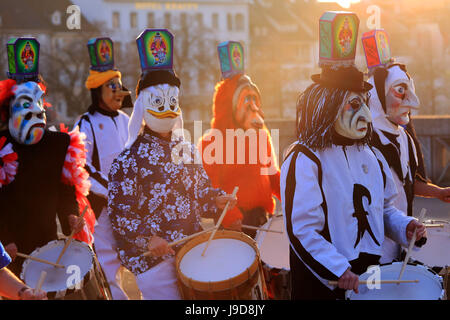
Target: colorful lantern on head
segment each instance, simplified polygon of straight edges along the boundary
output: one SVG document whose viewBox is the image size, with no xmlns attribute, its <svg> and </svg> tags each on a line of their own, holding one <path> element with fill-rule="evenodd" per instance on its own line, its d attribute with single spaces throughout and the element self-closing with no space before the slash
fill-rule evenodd
<svg viewBox="0 0 450 320">
<path fill-rule="evenodd" d="M 34 38 L 11 38 L 7 44 L 7 49 L 9 72 L 7 72 L 8 78 L 16 80 L 18 83 L 26 81 L 38 81 L 39 69 L 39 61 L 40 43 Z"/>
<path fill-rule="evenodd" d="M 319 56 L 319 67 L 328 66 L 346 66 L 353 65 L 356 53 L 357 38 L 359 26 L 359 19 L 355 13 L 339 11 L 328 11 L 321 16 L 319 24 L 320 41 Z"/>
<path fill-rule="evenodd" d="M 233 77 L 238 74 L 244 74 L 244 54 L 243 47 L 240 42 L 230 41 L 219 43 L 218 48 L 218 53 L 222 75 L 224 79 Z"/>
<path fill-rule="evenodd" d="M 87 45 L 90 57 L 91 69 L 95 71 L 102 72 L 114 69 L 114 62 L 113 41 L 109 38 L 93 38 L 89 40 Z"/>
<path fill-rule="evenodd" d="M 385 30 L 381 29 L 377 29 L 367 32 L 362 35 L 362 42 L 366 60 L 368 68 L 370 69 L 381 65 L 385 65 L 393 61 L 391 54 L 388 35 Z"/>
<path fill-rule="evenodd" d="M 173 35 L 166 29 L 146 29 L 140 34 L 136 40 L 143 74 L 148 71 L 166 69 L 172 70 L 173 66 Z"/>
</svg>

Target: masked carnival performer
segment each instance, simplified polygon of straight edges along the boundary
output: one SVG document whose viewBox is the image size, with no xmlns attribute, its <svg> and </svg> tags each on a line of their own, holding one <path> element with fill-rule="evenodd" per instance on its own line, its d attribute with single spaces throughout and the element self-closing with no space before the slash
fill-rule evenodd
<svg viewBox="0 0 450 320">
<path fill-rule="evenodd" d="M 372 144 L 381 151 L 391 170 L 398 192 L 394 202 L 395 206 L 408 216 L 413 216 L 413 200 L 415 195 L 424 197 L 437 198 L 450 203 L 450 188 L 442 188 L 427 181 L 423 164 L 423 159 L 418 142 L 412 134 L 412 127 L 407 127 L 410 123 L 410 115 L 412 111 L 417 111 L 420 105 L 419 100 L 415 92 L 414 82 L 407 70 L 405 65 L 397 63 L 391 57 L 387 33 L 383 30 L 375 30 L 364 33 L 362 39 L 367 63 L 371 76 L 368 81 L 374 86 L 370 92 L 371 97 L 369 105 L 372 115 L 374 132 L 372 140 Z M 383 244 L 383 255 L 381 259 L 381 263 L 388 263 L 400 257 L 401 247 L 388 237 Z M 421 246 L 426 241 L 422 241 L 415 244 Z"/>
<path fill-rule="evenodd" d="M 169 247 L 168 243 L 197 232 L 201 231 L 200 216 L 219 217 L 218 208 L 223 208 L 229 199 L 233 207 L 235 198 L 218 189 L 213 189 L 204 168 L 195 161 L 199 156 L 195 146 L 185 141 L 182 134 L 173 134 L 177 128 L 182 128 L 182 113 L 178 101 L 180 82 L 173 69 L 173 35 L 166 29 L 146 29 L 137 39 L 142 71 L 136 90 L 137 97 L 129 126 L 129 136 L 125 149 L 112 164 L 109 176 L 108 212 L 117 242 L 117 251 L 122 264 L 135 274 L 139 289 L 144 299 L 181 299 L 177 284 L 174 256 L 179 247 Z M 163 41 L 168 53 L 164 56 L 159 55 L 157 61 L 152 54 L 151 46 L 155 40 Z M 151 255 L 143 255 L 148 251 Z"/>
<path fill-rule="evenodd" d="M 202 137 L 197 146 L 202 154 L 204 167 L 209 176 L 214 187 L 219 187 L 230 194 L 235 186 L 239 186 L 238 197 L 238 204 L 233 210 L 229 210 L 223 222 L 224 226 L 239 230 L 241 224 L 255 226 L 260 226 L 267 222 L 268 216 L 273 214 L 275 207 L 274 195 L 280 200 L 279 185 L 280 173 L 270 134 L 264 122 L 264 114 L 261 107 L 261 98 L 260 91 L 248 76 L 244 74 L 244 58 L 242 45 L 238 42 L 230 41 L 219 44 L 218 51 L 223 80 L 216 85 L 213 101 L 213 118 L 211 122 L 211 130 Z M 256 230 L 242 229 L 251 236 L 255 236 Z"/>
<path fill-rule="evenodd" d="M 292 146 L 281 168 L 281 185 L 282 203 L 290 245 L 290 260 L 292 284 L 292 299 L 344 299 L 344 289 L 358 291 L 358 276 L 366 271 L 368 266 L 378 264 L 385 233 L 405 246 L 414 229 L 418 228 L 418 238 L 422 237 L 425 228 L 413 218 L 405 216 L 392 205 L 397 191 L 388 167 L 379 152 L 368 145 L 371 131 L 371 115 L 367 105 L 367 92 L 373 87 L 364 80 L 363 74 L 354 65 L 354 60 L 359 19 L 354 13 L 326 12 L 321 19 L 326 21 L 321 24 L 320 58 L 321 74 L 312 76 L 313 83 L 300 95 L 298 102 L 298 125 L 299 141 Z M 350 54 L 341 54 L 338 43 L 333 54 L 327 51 L 333 44 L 333 36 L 327 36 L 326 23 L 332 24 L 331 33 L 335 33 L 340 21 L 345 18 L 353 29 L 352 49 Z M 338 280 L 338 287 L 328 285 L 328 280 Z"/>
<path fill-rule="evenodd" d="M 91 185 L 90 193 L 88 197 L 99 223 L 95 229 L 95 250 L 110 287 L 113 299 L 120 300 L 129 299 L 122 288 L 120 268 L 121 264 L 117 256 L 115 242 L 107 212 L 107 193 L 108 183 L 107 178 L 112 162 L 122 152 L 128 137 L 128 126 L 129 116 L 119 109 L 126 107 L 132 107 L 130 92 L 122 85 L 121 72 L 114 68 L 113 43 L 110 38 L 92 38 L 87 44 L 91 65 L 90 74 L 86 82 L 86 88 L 90 90 L 92 101 L 87 112 L 82 115 L 75 125 L 87 136 L 86 143 L 87 154 L 86 169 L 89 173 Z"/>
<path fill-rule="evenodd" d="M 48 105 L 44 99 L 46 88 L 38 72 L 39 51 L 41 47 L 35 38 L 11 38 L 7 45 L 9 65 L 8 79 L 0 82 L 0 100 L 1 120 L 7 122 L 7 130 L 0 132 L 0 217 L 0 241 L 6 244 L 5 248 L 15 260 L 8 266 L 16 275 L 20 274 L 23 258 L 15 257 L 17 252 L 27 254 L 57 238 L 56 214 L 60 221 L 63 233 L 67 235 L 73 230 L 79 231 L 74 238 L 90 243 L 93 224 L 91 219 L 93 215 L 86 197 L 89 189 L 88 174 L 84 169 L 85 155 L 83 136 L 76 130 L 69 133 L 50 131 L 46 129 L 46 118 L 45 109 Z M 26 66 L 20 57 L 23 50 L 32 50 L 32 65 L 29 59 Z M 78 215 L 85 206 L 89 206 L 83 221 Z"/>
</svg>

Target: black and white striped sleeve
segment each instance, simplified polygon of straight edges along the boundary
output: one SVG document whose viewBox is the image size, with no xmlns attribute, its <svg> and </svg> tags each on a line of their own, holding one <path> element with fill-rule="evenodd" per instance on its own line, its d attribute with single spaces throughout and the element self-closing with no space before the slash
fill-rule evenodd
<svg viewBox="0 0 450 320">
<path fill-rule="evenodd" d="M 319 180 L 319 169 L 315 162 L 301 152 L 293 152 L 286 160 L 283 164 L 281 170 L 281 183 L 282 205 L 286 220 L 286 227 L 291 247 L 295 252 L 297 256 L 317 277 L 328 280 L 336 280 L 351 266 L 347 258 L 338 252 L 335 246 L 331 243 L 329 233 L 327 219 L 323 204 L 325 200 L 323 194 Z"/>
</svg>

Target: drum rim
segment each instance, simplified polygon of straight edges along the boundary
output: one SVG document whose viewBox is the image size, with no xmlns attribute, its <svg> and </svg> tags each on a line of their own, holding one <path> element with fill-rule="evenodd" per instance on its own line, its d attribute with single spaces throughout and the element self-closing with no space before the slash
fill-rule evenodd
<svg viewBox="0 0 450 320">
<path fill-rule="evenodd" d="M 290 267 L 287 269 L 283 267 L 282 268 L 275 266 L 274 266 L 262 259 L 261 251 L 260 246 L 259 244 L 263 242 L 265 237 L 267 234 L 267 232 L 264 232 L 265 234 L 261 236 L 261 240 L 257 240 L 259 234 L 263 232 L 263 231 L 258 230 L 255 239 L 255 241 L 258 247 L 259 252 L 261 257 L 260 258 L 262 263 L 271 269 L 284 270 L 282 271 L 290 272 Z M 260 227 L 264 228 L 269 229 L 273 219 L 277 218 L 282 220 L 283 222 L 283 228 L 284 226 L 284 215 L 280 214 L 281 215 L 274 215 L 271 217 L 269 219 L 265 224 Z M 289 243 L 288 252 L 289 252 L 290 243 L 288 238 L 288 245 Z"/>
<path fill-rule="evenodd" d="M 72 243 L 77 243 L 87 248 L 91 256 L 91 265 L 88 272 L 83 277 L 80 282 L 80 287 L 83 288 L 85 283 L 89 282 L 93 274 L 94 258 L 94 253 L 90 246 L 84 242 L 73 238 Z M 68 288 L 67 287 L 66 289 L 51 291 L 47 291 L 47 296 L 50 298 L 60 298 L 65 296 L 76 291 L 77 291 L 76 287 L 72 289 Z M 53 240 L 49 242 L 43 246 L 36 248 L 32 253 L 31 251 L 30 256 L 36 255 L 39 251 L 48 246 L 53 245 L 59 242 L 65 243 L 66 239 L 60 239 L 58 240 Z M 30 258 L 25 260 L 22 265 L 22 269 L 21 272 L 20 277 L 25 283 L 25 273 L 26 269 L 31 262 Z"/>
<path fill-rule="evenodd" d="M 433 277 L 437 279 L 440 284 L 441 292 L 441 293 L 438 300 L 443 300 L 445 295 L 445 290 L 443 280 L 443 278 L 437 273 L 429 267 L 425 265 L 419 263 L 413 262 L 408 262 L 407 265 L 418 267 L 422 268 L 431 273 Z M 352 300 L 350 299 L 354 294 L 353 290 L 346 290 L 345 295 L 345 299 L 348 300 Z M 384 263 L 379 265 L 380 267 L 390 265 L 401 265 L 404 263 L 402 262 L 395 261 L 395 262 L 388 263 Z"/>
<path fill-rule="evenodd" d="M 252 247 L 255 251 L 255 257 L 251 265 L 243 272 L 229 279 L 218 281 L 201 281 L 192 279 L 181 272 L 180 263 L 187 252 L 196 246 L 204 242 L 208 241 L 212 231 L 202 234 L 186 243 L 176 255 L 176 269 L 177 277 L 186 287 L 205 292 L 216 292 L 229 290 L 237 287 L 249 280 L 255 273 L 259 271 L 260 257 L 259 251 L 254 240 L 247 235 L 241 232 L 226 230 L 218 230 L 213 239 L 232 239 L 241 240 Z"/>
</svg>

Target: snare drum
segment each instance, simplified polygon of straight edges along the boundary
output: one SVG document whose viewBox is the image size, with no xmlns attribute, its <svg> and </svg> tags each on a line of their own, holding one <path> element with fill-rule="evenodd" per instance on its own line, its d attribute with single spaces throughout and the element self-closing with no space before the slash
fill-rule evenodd
<svg viewBox="0 0 450 320">
<path fill-rule="evenodd" d="M 203 234 L 186 243 L 176 255 L 176 266 L 178 282 L 183 299 L 188 300 L 229 300 L 233 299 L 246 300 L 263 300 L 267 298 L 267 293 L 258 250 L 256 244 L 253 239 L 243 233 L 225 230 L 218 230 L 203 257 L 201 255 L 212 232 Z"/>
<path fill-rule="evenodd" d="M 440 227 L 427 228 L 427 241 L 425 245 L 418 249 L 414 249 L 411 254 L 411 258 L 421 262 L 428 266 L 438 270 L 441 268 L 440 274 L 444 279 L 444 283 L 447 293 L 447 299 L 450 299 L 450 281 L 448 280 L 450 271 L 450 223 L 446 221 L 430 220 L 424 222 L 426 226 L 428 224 L 435 225 L 440 224 L 444 226 Z"/>
<path fill-rule="evenodd" d="M 358 295 L 351 290 L 346 291 L 346 299 L 353 300 L 440 300 L 444 299 L 444 290 L 442 277 L 429 268 L 423 265 L 407 264 L 401 280 L 419 280 L 419 283 L 379 284 L 379 289 L 374 288 L 370 289 L 368 285 L 360 285 Z M 398 279 L 402 266 L 402 262 L 394 262 L 390 264 L 381 265 L 381 280 L 393 280 Z M 366 273 L 359 276 L 359 280 L 367 280 L 374 277 L 374 273 Z"/>
<path fill-rule="evenodd" d="M 283 300 L 290 300 L 291 294 L 290 268 L 289 259 L 289 248 L 290 244 L 286 232 L 284 232 L 284 220 L 282 215 L 274 216 L 264 225 L 260 228 L 278 231 L 283 231 L 283 234 L 263 231 L 259 230 L 255 238 L 260 252 L 265 278 L 268 289 L 269 297 L 272 299 Z"/>
<path fill-rule="evenodd" d="M 42 290 L 46 291 L 48 299 L 77 300 L 107 300 L 110 296 L 106 288 L 102 286 L 102 275 L 96 260 L 93 250 L 85 243 L 74 239 L 68 247 L 61 259 L 59 263 L 66 267 L 63 269 L 28 259 L 23 263 L 22 270 L 20 277 L 30 287 L 35 288 L 40 277 L 42 271 L 46 271 L 47 275 L 43 284 Z M 56 261 L 65 244 L 65 240 L 55 240 L 42 247 L 37 249 L 30 254 L 33 257 L 40 258 L 52 262 Z"/>
<path fill-rule="evenodd" d="M 419 261 L 431 267 L 439 267 L 450 266 L 450 223 L 443 221 L 426 221 L 425 224 L 442 224 L 444 227 L 432 228 L 427 228 L 427 241 L 425 245 L 419 249 L 414 249 L 411 254 L 411 258 Z"/>
</svg>

